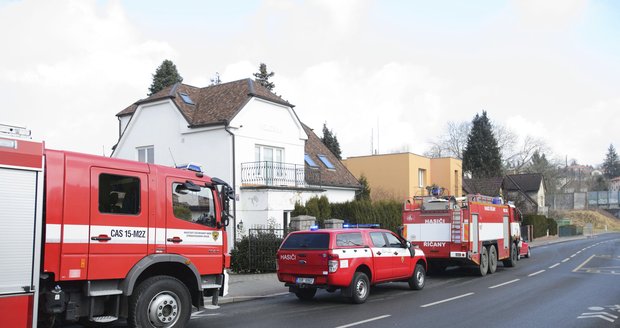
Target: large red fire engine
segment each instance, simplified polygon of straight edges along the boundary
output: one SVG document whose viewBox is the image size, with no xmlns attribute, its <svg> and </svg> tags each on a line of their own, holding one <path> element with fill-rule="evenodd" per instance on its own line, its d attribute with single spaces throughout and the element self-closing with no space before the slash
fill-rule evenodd
<svg viewBox="0 0 620 328">
<path fill-rule="evenodd" d="M 210 296 L 216 305 L 218 296 L 227 293 L 226 270 L 230 262 L 225 228 L 229 221 L 228 208 L 232 190 L 223 180 L 209 177 L 199 172 L 118 159 L 46 149 L 43 143 L 26 140 L 22 128 L 0 125 L 0 178 L 0 307 L 6 312 L 1 325 L 5 327 L 22 327 L 51 326 L 56 322 L 81 322 L 91 325 L 108 323 L 124 317 L 132 327 L 183 327 L 189 319 L 193 305 L 199 309 L 204 306 L 204 296 Z"/>
<path fill-rule="evenodd" d="M 479 268 L 479 272 L 482 276 L 496 271 L 498 261 L 502 261 L 505 266 L 515 266 L 518 258 L 518 243 L 520 239 L 520 227 L 521 215 L 517 208 L 509 204 L 504 204 L 500 198 L 477 195 L 469 195 L 461 198 L 449 197 L 436 197 L 432 196 L 416 197 L 406 202 L 404 206 L 402 235 L 409 241 L 424 251 L 429 263 L 429 269 L 433 271 L 440 271 L 451 265 L 473 264 Z"/>
</svg>

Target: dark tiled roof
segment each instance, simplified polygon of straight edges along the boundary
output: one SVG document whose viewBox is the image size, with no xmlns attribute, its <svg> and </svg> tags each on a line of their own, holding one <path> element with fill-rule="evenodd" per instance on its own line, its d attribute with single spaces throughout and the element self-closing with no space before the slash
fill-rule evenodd
<svg viewBox="0 0 620 328">
<path fill-rule="evenodd" d="M 499 177 L 493 178 L 467 179 L 463 179 L 463 189 L 466 194 L 478 194 L 490 196 L 496 196 L 500 195 L 502 186 L 503 178 Z"/>
<path fill-rule="evenodd" d="M 330 186 L 354 188 L 362 188 L 359 182 L 337 157 L 325 146 L 318 136 L 314 133 L 312 129 L 302 123 L 304 129 L 308 137 L 305 146 L 305 153 L 309 155 L 318 166 L 318 168 L 310 168 L 306 162 L 306 170 L 320 170 L 321 184 L 325 186 Z M 321 155 L 325 155 L 335 167 L 335 169 L 329 169 L 322 163 L 318 157 L 319 153 Z"/>
<path fill-rule="evenodd" d="M 252 97 L 263 99 L 287 106 L 294 107 L 279 96 L 274 94 L 254 80 L 248 79 L 235 81 L 201 88 L 179 83 L 168 87 L 145 99 L 140 100 L 129 106 L 116 115 L 119 116 L 132 115 L 139 105 L 164 99 L 172 99 L 172 100 L 191 126 L 199 126 L 215 124 L 226 124 L 232 120 L 235 116 Z M 179 93 L 186 93 L 192 100 L 194 104 L 187 104 L 180 97 Z"/>
<path fill-rule="evenodd" d="M 528 174 L 523 174 L 507 175 L 504 181 L 504 188 L 508 191 L 518 190 L 519 189 L 524 192 L 537 192 L 540 188 L 543 178 L 542 174 L 538 173 L 532 173 Z"/>
</svg>

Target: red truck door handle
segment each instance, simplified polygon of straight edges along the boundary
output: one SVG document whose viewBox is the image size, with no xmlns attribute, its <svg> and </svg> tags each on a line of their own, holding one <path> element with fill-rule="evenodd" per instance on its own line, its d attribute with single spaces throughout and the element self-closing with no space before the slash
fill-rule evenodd
<svg viewBox="0 0 620 328">
<path fill-rule="evenodd" d="M 177 237 L 172 237 L 174 238 L 168 238 L 167 240 L 168 242 L 179 243 L 183 241 L 181 238 Z"/>
<path fill-rule="evenodd" d="M 103 234 L 96 236 L 91 237 L 91 240 L 96 241 L 108 241 L 112 239 L 112 238 L 107 235 Z"/>
</svg>

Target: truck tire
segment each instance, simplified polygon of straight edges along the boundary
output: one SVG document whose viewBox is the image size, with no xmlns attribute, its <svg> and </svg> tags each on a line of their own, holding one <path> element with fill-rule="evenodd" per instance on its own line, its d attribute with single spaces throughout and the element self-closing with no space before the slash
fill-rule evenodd
<svg viewBox="0 0 620 328">
<path fill-rule="evenodd" d="M 418 263 L 415 267 L 413 274 L 408 280 L 408 282 L 410 289 L 415 290 L 420 290 L 424 288 L 426 271 L 423 265 Z"/>
<path fill-rule="evenodd" d="M 491 274 L 495 273 L 497 268 L 497 261 L 498 261 L 496 248 L 492 244 L 489 248 L 488 259 L 489 257 L 489 266 L 488 273 Z"/>
<path fill-rule="evenodd" d="M 295 292 L 295 294 L 299 300 L 306 301 L 311 300 L 315 295 L 318 289 L 314 288 L 298 288 Z"/>
<path fill-rule="evenodd" d="M 192 304 L 189 291 L 185 285 L 179 280 L 173 277 L 165 276 L 154 276 L 143 281 L 137 288 L 131 296 L 129 302 L 129 314 L 127 322 L 130 327 L 158 327 L 156 328 L 185 327 L 190 318 Z"/>
<path fill-rule="evenodd" d="M 489 265 L 488 261 L 488 257 L 487 248 L 482 246 L 480 254 L 479 274 L 480 276 L 484 276 L 487 274 Z"/>
<path fill-rule="evenodd" d="M 514 243 L 512 243 L 510 253 L 510 257 L 507 259 L 502 261 L 505 267 L 512 267 L 516 266 L 517 261 L 518 257 L 518 254 L 516 246 Z"/>
<path fill-rule="evenodd" d="M 528 258 L 530 258 L 531 257 L 531 253 L 529 245 L 528 247 L 527 254 L 523 257 Z"/>
<path fill-rule="evenodd" d="M 366 274 L 362 272 L 356 272 L 351 283 L 352 296 L 351 297 L 353 303 L 358 304 L 364 303 L 368 297 L 370 289 L 370 285 L 369 280 Z"/>
</svg>

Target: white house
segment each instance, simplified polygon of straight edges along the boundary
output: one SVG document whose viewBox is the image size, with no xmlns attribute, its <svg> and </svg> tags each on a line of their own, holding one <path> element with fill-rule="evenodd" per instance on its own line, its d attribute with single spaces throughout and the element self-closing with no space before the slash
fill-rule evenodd
<svg viewBox="0 0 620 328">
<path fill-rule="evenodd" d="M 119 121 L 119 140 L 111 156 L 171 166 L 189 162 L 199 164 L 207 175 L 223 179 L 235 188 L 236 200 L 233 207 L 237 221 L 231 224 L 235 239 L 244 233 L 236 229 L 242 221 L 243 230 L 256 225 L 274 224 L 287 226 L 296 201 L 304 202 L 314 196 L 326 195 L 332 203 L 353 200 L 360 184 L 346 168 L 323 144 L 313 131 L 299 120 L 292 105 L 251 79 L 237 81 L 201 88 L 178 83 L 133 104 L 117 114 Z"/>
</svg>

